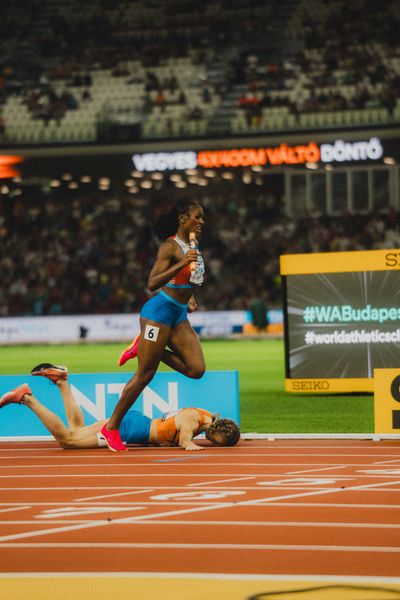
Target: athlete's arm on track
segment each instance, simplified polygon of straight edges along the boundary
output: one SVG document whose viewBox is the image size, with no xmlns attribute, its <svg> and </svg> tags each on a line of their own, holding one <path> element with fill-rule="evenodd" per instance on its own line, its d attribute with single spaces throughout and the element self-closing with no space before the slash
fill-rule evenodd
<svg viewBox="0 0 400 600">
<path fill-rule="evenodd" d="M 194 260 L 196 260 L 197 254 L 197 250 L 191 250 L 183 257 L 177 244 L 172 239 L 168 239 L 160 245 L 157 255 L 156 260 L 150 272 L 148 280 L 148 287 L 151 292 L 159 289 L 169 281 L 183 268 L 189 264 Z"/>
<path fill-rule="evenodd" d="M 203 448 L 193 442 L 193 435 L 199 427 L 199 417 L 197 412 L 187 409 L 179 412 L 175 417 L 175 423 L 179 432 L 179 446 L 187 450 L 202 450 Z"/>
</svg>

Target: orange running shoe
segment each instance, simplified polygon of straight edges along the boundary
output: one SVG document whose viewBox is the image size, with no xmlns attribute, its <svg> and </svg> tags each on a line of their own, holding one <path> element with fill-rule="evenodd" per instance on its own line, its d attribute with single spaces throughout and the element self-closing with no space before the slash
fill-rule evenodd
<svg viewBox="0 0 400 600">
<path fill-rule="evenodd" d="M 68 376 L 68 371 L 67 367 L 62 366 L 58 366 L 50 363 L 41 363 L 35 367 L 31 370 L 31 374 L 35 376 L 42 376 L 50 380 L 51 382 L 56 383 L 60 379 L 67 380 Z"/>
<path fill-rule="evenodd" d="M 119 430 L 117 429 L 112 430 L 108 430 L 105 425 L 101 428 L 101 432 L 107 444 L 109 449 L 114 452 L 124 452 L 129 451 L 127 447 L 122 441 Z"/>
<path fill-rule="evenodd" d="M 27 384 L 23 384 L 4 394 L 0 399 L 0 408 L 2 408 L 8 404 L 13 403 L 22 403 L 23 398 L 25 394 L 32 394 L 31 390 Z"/>
<path fill-rule="evenodd" d="M 124 365 L 127 361 L 136 357 L 138 352 L 139 337 L 141 336 L 137 335 L 134 339 L 130 345 L 123 351 L 119 358 L 118 365 L 120 366 Z"/>
</svg>

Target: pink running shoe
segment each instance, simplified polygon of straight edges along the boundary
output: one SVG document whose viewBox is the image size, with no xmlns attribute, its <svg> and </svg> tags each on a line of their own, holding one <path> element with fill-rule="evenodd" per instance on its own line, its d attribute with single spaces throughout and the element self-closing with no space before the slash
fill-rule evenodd
<svg viewBox="0 0 400 600">
<path fill-rule="evenodd" d="M 127 361 L 136 357 L 138 352 L 139 337 L 141 336 L 137 335 L 134 339 L 130 345 L 124 350 L 120 356 L 118 363 L 119 367 L 120 366 L 124 365 Z"/>
<path fill-rule="evenodd" d="M 0 408 L 2 408 L 8 404 L 13 403 L 22 403 L 23 398 L 26 393 L 32 395 L 32 391 L 27 384 L 23 384 L 19 386 L 3 395 L 0 399 Z"/>
<path fill-rule="evenodd" d="M 68 376 L 68 370 L 66 367 L 52 364 L 50 363 L 41 363 L 35 367 L 31 370 L 31 374 L 35 376 L 42 376 L 50 380 L 51 382 L 56 383 L 60 379 L 67 380 Z"/>
<path fill-rule="evenodd" d="M 101 434 L 102 434 L 110 450 L 114 452 L 124 452 L 128 451 L 127 446 L 122 442 L 119 430 L 117 429 L 112 430 L 108 430 L 105 424 L 101 430 Z"/>
</svg>

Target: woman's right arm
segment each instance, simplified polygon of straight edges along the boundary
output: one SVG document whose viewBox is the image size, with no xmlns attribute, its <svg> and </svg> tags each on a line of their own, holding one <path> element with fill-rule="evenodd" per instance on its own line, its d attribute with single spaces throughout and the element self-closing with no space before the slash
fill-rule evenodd
<svg viewBox="0 0 400 600">
<path fill-rule="evenodd" d="M 194 434 L 199 428 L 199 419 L 197 411 L 190 409 L 186 409 L 178 412 L 178 413 L 175 417 L 175 423 L 179 432 L 179 446 L 188 451 L 194 451 L 201 450 L 204 448 L 193 441 Z"/>
<path fill-rule="evenodd" d="M 182 256 L 179 261 L 176 254 L 177 248 L 176 243 L 172 240 L 166 240 L 160 247 L 154 264 L 150 272 L 148 280 L 148 287 L 150 291 L 155 291 L 170 281 L 179 271 L 197 258 L 197 250 L 189 250 L 185 256 Z"/>
</svg>

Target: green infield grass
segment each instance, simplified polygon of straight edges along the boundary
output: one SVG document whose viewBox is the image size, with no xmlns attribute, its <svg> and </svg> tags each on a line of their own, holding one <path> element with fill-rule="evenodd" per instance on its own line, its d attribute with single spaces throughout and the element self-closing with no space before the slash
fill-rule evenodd
<svg viewBox="0 0 400 600">
<path fill-rule="evenodd" d="M 284 391 L 284 348 L 282 339 L 238 339 L 234 340 L 203 340 L 202 344 L 206 358 L 207 368 L 211 370 L 239 370 L 241 428 L 243 432 L 275 433 L 373 433 L 373 396 L 365 394 L 345 395 L 308 395 L 288 393 Z M 31 368 L 41 362 L 51 362 L 68 366 L 71 373 L 115 372 L 121 370 L 116 363 L 125 344 L 101 344 L 51 345 L 14 346 L 0 347 L 0 375 L 19 374 L 30 373 Z M 135 361 L 130 361 L 121 369 L 128 372 L 135 367 Z M 160 369 L 167 372 L 168 368 L 161 365 Z"/>
</svg>

